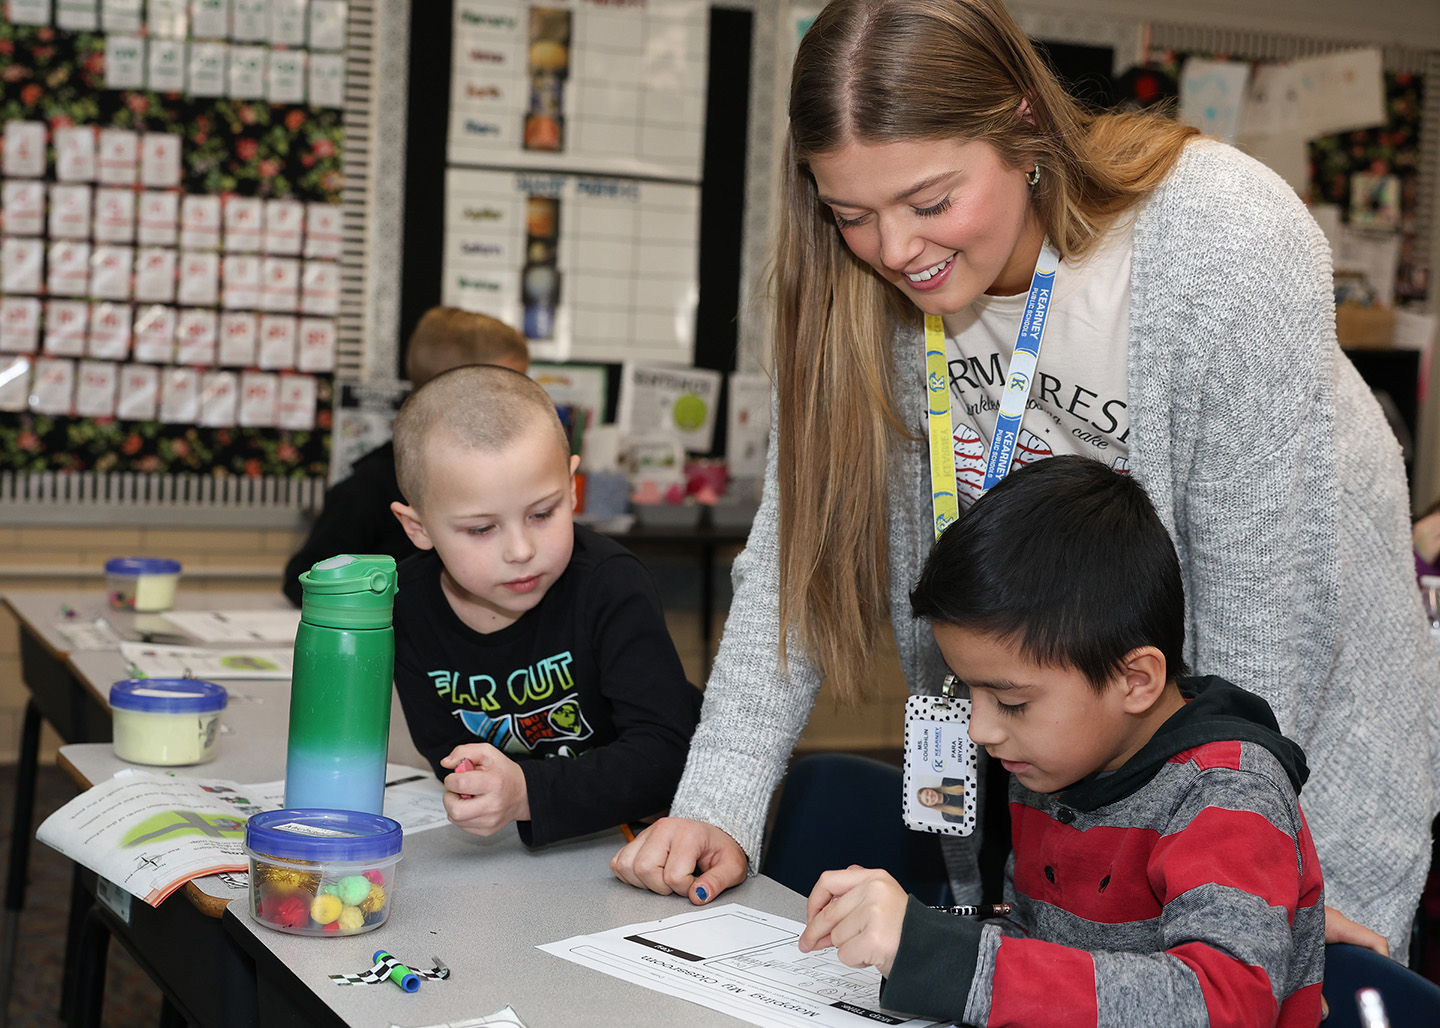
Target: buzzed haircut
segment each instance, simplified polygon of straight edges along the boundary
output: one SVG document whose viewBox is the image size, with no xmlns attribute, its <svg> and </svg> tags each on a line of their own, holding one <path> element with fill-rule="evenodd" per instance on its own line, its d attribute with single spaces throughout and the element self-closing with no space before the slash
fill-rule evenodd
<svg viewBox="0 0 1440 1028">
<path fill-rule="evenodd" d="M 437 306 L 427 311 L 421 318 L 408 341 L 406 355 L 406 375 L 414 388 L 418 388 L 442 372 L 461 365 L 502 363 L 527 369 L 530 361 L 528 343 L 521 333 L 506 323 L 486 315 L 451 307 Z"/>
<path fill-rule="evenodd" d="M 1098 692 L 1123 668 L 1126 654 L 1141 646 L 1154 646 L 1164 655 L 1169 680 L 1184 675 L 1185 606 L 1182 576 L 1174 544 L 1141 484 L 1091 458 L 1062 454 L 1019 468 L 982 496 L 947 529 L 933 547 L 910 598 L 914 616 L 1009 641 L 1037 665 L 1078 669 Z"/>
<path fill-rule="evenodd" d="M 393 429 L 395 470 L 401 491 L 412 508 L 421 509 L 427 484 L 426 448 L 430 441 L 440 435 L 465 448 L 488 452 L 499 451 L 529 433 L 550 433 L 561 455 L 568 457 L 571 448 L 552 400 L 543 387 L 527 376 L 500 366 L 477 364 L 457 367 L 439 374 L 408 396 L 397 414 Z"/>
</svg>

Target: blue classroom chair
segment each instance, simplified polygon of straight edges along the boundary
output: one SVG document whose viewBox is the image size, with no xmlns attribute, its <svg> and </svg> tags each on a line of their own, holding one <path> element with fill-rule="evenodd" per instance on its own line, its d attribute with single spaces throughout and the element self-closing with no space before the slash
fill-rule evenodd
<svg viewBox="0 0 1440 1028">
<path fill-rule="evenodd" d="M 874 759 L 846 753 L 823 753 L 797 759 L 784 781 L 774 824 L 763 848 L 760 872 L 807 896 L 822 872 L 855 864 L 888 870 L 906 890 L 928 905 L 950 904 L 951 892 L 937 835 L 912 831 L 904 825 L 901 812 L 902 770 Z"/>
<path fill-rule="evenodd" d="M 1324 1028 L 1362 1028 L 1354 993 L 1363 988 L 1374 987 L 1381 993 L 1390 1024 L 1395 1028 L 1417 1028 L 1440 1025 L 1440 986 L 1397 962 L 1366 948 L 1344 943 L 1326 944 L 1325 978 L 1322 992 L 1329 1006 L 1329 1017 L 1322 1023 Z"/>
</svg>

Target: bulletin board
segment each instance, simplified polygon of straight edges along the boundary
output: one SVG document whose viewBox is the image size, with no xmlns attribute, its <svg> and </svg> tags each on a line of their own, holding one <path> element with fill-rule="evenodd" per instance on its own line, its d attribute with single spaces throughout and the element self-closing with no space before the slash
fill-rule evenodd
<svg viewBox="0 0 1440 1028">
<path fill-rule="evenodd" d="M 0 31 L 0 120 L 4 125 L 0 220 L 0 472 L 72 472 L 322 479 L 327 470 L 337 324 L 342 304 L 343 97 L 346 79 L 347 14 L 360 4 L 338 0 L 148 0 L 59 0 L 10 0 Z"/>
</svg>

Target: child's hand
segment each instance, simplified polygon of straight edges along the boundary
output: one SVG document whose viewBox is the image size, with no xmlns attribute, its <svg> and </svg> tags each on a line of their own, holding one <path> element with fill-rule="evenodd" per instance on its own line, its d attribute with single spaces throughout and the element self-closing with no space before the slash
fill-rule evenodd
<svg viewBox="0 0 1440 1028">
<path fill-rule="evenodd" d="M 807 901 L 807 926 L 798 943 L 802 952 L 834 946 L 841 961 L 851 967 L 875 966 L 883 976 L 888 976 L 899 944 L 908 897 L 905 891 L 886 871 L 852 866 L 846 870 L 826 872 L 820 876 Z"/>
<path fill-rule="evenodd" d="M 450 820 L 465 831 L 481 836 L 490 836 L 513 822 L 530 819 L 526 782 L 519 764 L 488 743 L 460 745 L 441 761 L 442 766 L 455 770 L 444 782 L 447 789 L 443 801 Z"/>
</svg>

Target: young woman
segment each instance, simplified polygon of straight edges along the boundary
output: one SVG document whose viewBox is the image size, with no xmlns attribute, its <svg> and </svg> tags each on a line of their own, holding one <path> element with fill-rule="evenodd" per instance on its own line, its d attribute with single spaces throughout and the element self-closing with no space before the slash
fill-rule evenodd
<svg viewBox="0 0 1440 1028">
<path fill-rule="evenodd" d="M 673 813 L 616 855 L 611 867 L 626 882 L 707 902 L 757 862 L 767 803 L 825 676 L 842 696 L 863 690 L 888 613 L 911 690 L 937 692 L 945 669 L 929 630 L 909 617 L 908 591 L 944 517 L 931 495 L 951 491 L 942 474 L 932 488 L 926 410 L 949 401 L 955 494 L 967 504 L 985 487 L 1003 394 L 1012 383 L 1030 386 L 1020 428 L 1002 433 L 998 471 L 1055 453 L 1087 453 L 1142 481 L 1176 542 L 1184 570 L 1190 666 L 1261 693 L 1307 756 L 1312 774 L 1301 798 L 1323 863 L 1329 906 L 1382 933 L 1401 956 L 1425 874 L 1440 759 L 1437 672 L 1412 580 L 1405 481 L 1398 447 L 1369 391 L 1336 346 L 1328 245 L 1296 196 L 1275 174 L 1236 151 L 1155 114 L 1089 114 L 1070 99 L 996 0 L 834 0 L 804 36 L 794 65 L 782 216 L 775 257 L 777 410 L 765 498 L 735 575 L 737 590 Z M 945 838 L 957 902 L 978 900 L 971 840 Z M 1017 339 L 1035 335 L 1037 307 L 1048 313 L 1037 366 L 1010 363 Z M 925 315 L 931 315 L 946 369 L 927 380 Z M 1033 273 L 1059 262 L 1048 298 L 1030 290 Z"/>
</svg>

